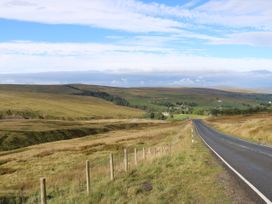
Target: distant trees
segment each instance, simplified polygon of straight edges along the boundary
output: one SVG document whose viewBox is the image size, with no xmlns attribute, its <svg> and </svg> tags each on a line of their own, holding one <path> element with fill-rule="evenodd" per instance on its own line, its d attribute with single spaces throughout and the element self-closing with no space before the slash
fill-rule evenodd
<svg viewBox="0 0 272 204">
<path fill-rule="evenodd" d="M 230 115 L 247 114 L 251 114 L 261 112 L 265 112 L 270 111 L 272 110 L 266 107 L 258 106 L 254 107 L 252 107 L 244 109 L 232 108 L 234 109 L 228 108 L 230 109 L 212 109 L 210 110 L 210 114 L 215 116 L 222 115 Z"/>
<path fill-rule="evenodd" d="M 167 119 L 166 115 L 165 117 L 161 112 L 151 112 L 148 114 L 149 118 L 154 119 L 163 120 Z"/>
<path fill-rule="evenodd" d="M 0 119 L 43 119 L 47 116 L 45 116 L 41 113 L 37 111 L 27 110 L 13 110 L 9 109 L 7 110 L 1 110 L 0 113 Z"/>
<path fill-rule="evenodd" d="M 117 105 L 126 106 L 130 106 L 129 102 L 125 99 L 118 96 L 112 95 L 108 93 L 105 92 L 95 91 L 80 90 L 81 92 L 82 93 L 78 93 L 75 95 L 91 96 L 101 98 L 108 101 L 112 102 Z"/>
<path fill-rule="evenodd" d="M 155 118 L 155 113 L 153 112 L 150 113 L 150 118 L 153 119 Z"/>
</svg>

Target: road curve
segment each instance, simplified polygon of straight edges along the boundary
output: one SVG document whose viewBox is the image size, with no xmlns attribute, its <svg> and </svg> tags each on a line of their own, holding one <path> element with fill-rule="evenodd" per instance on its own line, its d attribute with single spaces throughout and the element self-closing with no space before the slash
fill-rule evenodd
<svg viewBox="0 0 272 204">
<path fill-rule="evenodd" d="M 204 141 L 215 153 L 218 157 L 229 165 L 229 166 L 241 178 L 267 203 L 272 203 L 272 148 L 265 146 L 256 144 L 227 135 L 221 133 L 209 127 L 199 120 L 193 120 L 193 122 L 195 129 L 198 134 Z"/>
</svg>

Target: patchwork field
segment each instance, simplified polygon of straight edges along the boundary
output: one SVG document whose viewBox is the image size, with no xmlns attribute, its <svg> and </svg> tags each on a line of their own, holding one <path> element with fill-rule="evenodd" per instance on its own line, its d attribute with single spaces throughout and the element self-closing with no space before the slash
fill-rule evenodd
<svg viewBox="0 0 272 204">
<path fill-rule="evenodd" d="M 259 143 L 264 144 L 272 144 L 272 114 L 270 113 L 262 113 L 264 114 L 245 115 L 241 116 L 223 117 L 213 118 L 207 119 L 207 123 L 221 131 L 234 135 L 238 137 Z"/>
</svg>

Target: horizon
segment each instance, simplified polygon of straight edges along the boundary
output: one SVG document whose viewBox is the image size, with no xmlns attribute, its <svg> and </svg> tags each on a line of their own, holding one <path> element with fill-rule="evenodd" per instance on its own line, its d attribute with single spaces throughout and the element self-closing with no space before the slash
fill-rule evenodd
<svg viewBox="0 0 272 204">
<path fill-rule="evenodd" d="M 137 72 L 133 73 L 125 73 L 97 71 L 60 71 L 50 72 L 26 73 L 0 74 L 0 84 L 39 84 L 43 85 L 58 84 L 89 84 L 105 86 L 120 87 L 184 87 L 217 88 L 237 89 L 248 90 L 271 93 L 272 87 L 271 80 L 272 72 L 265 70 L 256 70 L 248 72 L 212 72 L 212 73 L 203 71 L 201 72 L 178 72 L 174 73 L 160 72 L 152 73 L 154 72 L 147 72 L 141 73 Z"/>
<path fill-rule="evenodd" d="M 190 86 L 129 86 L 125 87 L 123 86 L 103 85 L 92 84 L 84 83 L 69 83 L 49 84 L 24 84 L 20 84 L 16 83 L 12 84 L 1 84 L 0 82 L 0 85 L 7 86 L 56 86 L 76 85 L 82 85 L 98 87 L 114 88 L 123 89 L 161 89 L 159 88 L 166 89 L 190 89 L 215 90 L 229 92 L 245 94 L 260 94 L 271 95 L 272 91 L 264 89 L 253 89 L 247 88 L 249 89 L 237 87 L 212 87 Z"/>
</svg>

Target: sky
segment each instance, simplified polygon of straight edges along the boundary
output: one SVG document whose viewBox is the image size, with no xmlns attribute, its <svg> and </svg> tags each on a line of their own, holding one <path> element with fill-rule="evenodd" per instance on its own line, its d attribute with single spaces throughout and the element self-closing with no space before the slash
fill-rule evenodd
<svg viewBox="0 0 272 204">
<path fill-rule="evenodd" d="M 140 73 L 155 73 L 160 72 L 171 73 L 194 72 L 249 72 L 257 70 L 266 70 L 272 72 L 272 0 L 266 0 L 170 0 L 51 0 L 0 0 L 0 74 L 75 71 L 95 71 L 111 73 L 123 73 L 127 74 Z"/>
</svg>

